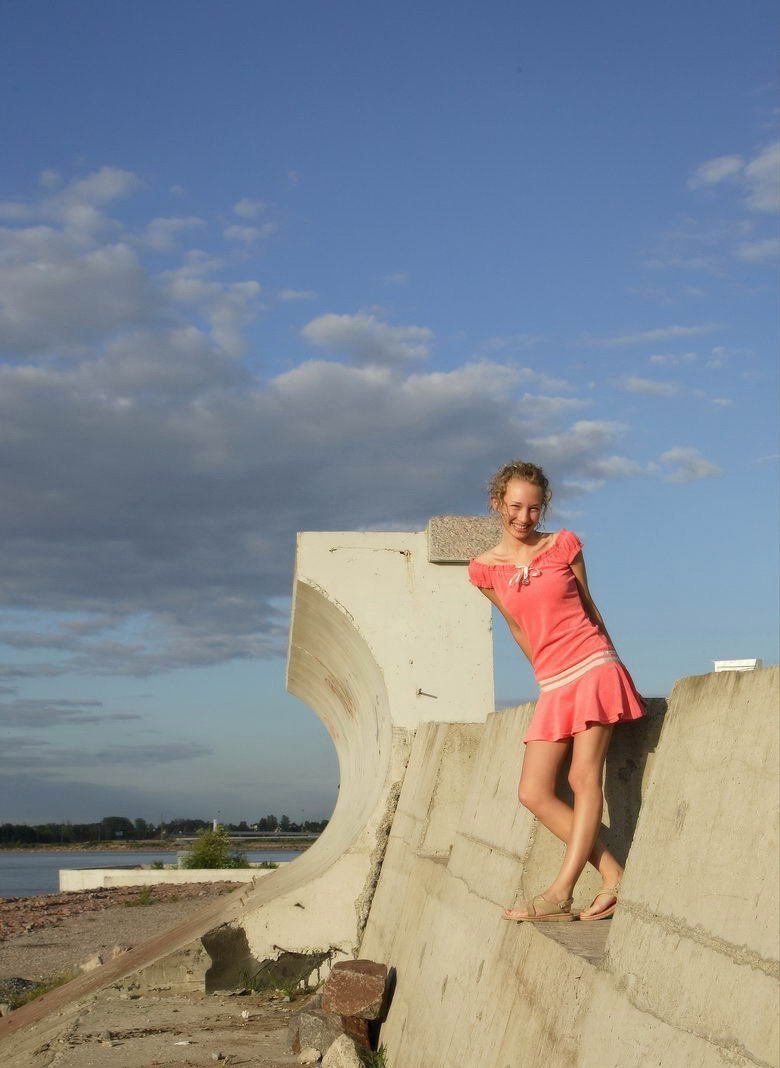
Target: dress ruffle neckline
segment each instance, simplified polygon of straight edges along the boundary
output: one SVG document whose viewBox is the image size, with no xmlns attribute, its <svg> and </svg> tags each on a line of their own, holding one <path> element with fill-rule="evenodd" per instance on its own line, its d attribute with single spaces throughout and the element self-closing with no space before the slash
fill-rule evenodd
<svg viewBox="0 0 780 1068">
<path fill-rule="evenodd" d="M 565 533 L 567 533 L 566 528 L 561 528 L 552 544 L 541 550 L 526 564 L 510 563 L 502 563 L 488 564 L 475 560 L 473 562 L 484 568 L 516 568 L 518 569 L 529 568 L 552 551 L 558 548 L 563 538 Z"/>
</svg>

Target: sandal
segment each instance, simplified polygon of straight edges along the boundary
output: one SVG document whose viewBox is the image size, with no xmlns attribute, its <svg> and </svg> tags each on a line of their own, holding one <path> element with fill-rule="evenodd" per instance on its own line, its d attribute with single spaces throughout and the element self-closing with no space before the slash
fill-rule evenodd
<svg viewBox="0 0 780 1068">
<path fill-rule="evenodd" d="M 579 918 L 580 921 L 588 921 L 597 920 L 611 916 L 615 912 L 618 902 L 617 899 L 614 903 L 602 911 L 591 914 L 586 914 L 580 911 Z M 609 893 L 613 895 L 617 898 L 620 886 L 620 880 L 613 886 L 604 886 L 596 895 L 591 903 L 591 908 L 598 896 Z"/>
<path fill-rule="evenodd" d="M 524 903 L 529 915 L 516 917 L 505 914 L 512 909 L 504 910 L 504 918 L 520 922 L 571 921 L 575 918 L 571 912 L 572 896 L 560 902 L 550 902 L 541 893 Z"/>
</svg>

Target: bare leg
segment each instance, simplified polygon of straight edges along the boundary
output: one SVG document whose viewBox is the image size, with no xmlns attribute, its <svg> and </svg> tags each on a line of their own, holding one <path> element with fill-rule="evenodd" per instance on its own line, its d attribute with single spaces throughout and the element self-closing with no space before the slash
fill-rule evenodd
<svg viewBox="0 0 780 1068">
<path fill-rule="evenodd" d="M 549 901 L 561 901 L 571 896 L 574 886 L 586 863 L 590 861 L 608 883 L 616 882 L 621 876 L 624 868 L 597 838 L 603 812 L 602 776 L 604 762 L 614 725 L 594 724 L 574 737 L 569 780 L 575 795 L 574 810 L 555 794 L 555 785 L 559 769 L 568 748 L 568 741 L 553 742 L 537 741 L 528 743 L 518 792 L 519 800 L 536 815 L 545 826 L 567 845 L 560 872 L 548 889 L 542 892 Z M 615 895 L 605 895 L 597 898 L 598 907 L 583 910 L 590 914 L 606 909 L 615 899 Z M 528 915 L 524 907 L 504 911 L 506 918 L 516 918 Z"/>
</svg>

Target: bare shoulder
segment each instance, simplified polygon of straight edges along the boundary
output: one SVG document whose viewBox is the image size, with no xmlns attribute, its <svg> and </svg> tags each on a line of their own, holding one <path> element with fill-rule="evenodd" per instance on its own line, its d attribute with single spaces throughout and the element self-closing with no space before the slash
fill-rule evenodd
<svg viewBox="0 0 780 1068">
<path fill-rule="evenodd" d="M 488 550 L 473 558 L 475 562 L 486 565 L 492 565 L 498 562 L 495 557 L 495 550 Z"/>
</svg>

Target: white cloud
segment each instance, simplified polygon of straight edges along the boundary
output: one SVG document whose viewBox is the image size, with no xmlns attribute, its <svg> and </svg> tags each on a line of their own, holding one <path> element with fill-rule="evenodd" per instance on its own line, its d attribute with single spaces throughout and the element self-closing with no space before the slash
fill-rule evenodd
<svg viewBox="0 0 780 1068">
<path fill-rule="evenodd" d="M 317 299 L 319 294 L 312 290 L 297 290 L 288 288 L 280 290 L 277 294 L 277 299 L 282 302 L 305 301 Z"/>
<path fill-rule="evenodd" d="M 597 347 L 614 347 L 658 342 L 700 335 L 713 332 L 722 328 L 718 323 L 706 323 L 701 325 L 687 326 L 675 325 L 608 337 L 596 338 L 587 338 L 581 343 Z"/>
<path fill-rule="evenodd" d="M 478 345 L 478 351 L 491 353 L 502 352 L 521 351 L 535 347 L 546 339 L 543 336 L 519 332 L 503 335 L 496 335 L 486 339 Z"/>
<path fill-rule="evenodd" d="M 233 212 L 240 217 L 246 219 L 256 219 L 267 210 L 268 206 L 266 202 L 258 199 L 246 198 L 242 198 L 233 207 Z"/>
<path fill-rule="evenodd" d="M 738 155 L 714 157 L 697 167 L 688 181 L 688 188 L 695 189 L 716 184 L 725 180 L 732 179 L 742 174 L 744 167 L 744 159 Z"/>
<path fill-rule="evenodd" d="M 698 357 L 695 351 L 678 354 L 653 354 L 649 356 L 649 362 L 663 366 L 674 366 L 691 363 L 696 361 Z"/>
<path fill-rule="evenodd" d="M 72 248 L 88 249 L 94 247 L 109 231 L 118 237 L 122 228 L 117 222 L 106 215 L 103 209 L 113 202 L 130 194 L 141 187 L 141 181 L 131 172 L 113 167 L 103 167 L 85 176 L 72 180 L 62 188 L 56 189 L 55 172 L 43 172 L 40 184 L 45 191 L 36 201 L 16 201 L 0 203 L 0 217 L 10 222 L 39 222 L 55 225 L 62 244 L 67 240 Z M 36 227 L 40 231 L 45 227 Z"/>
<path fill-rule="evenodd" d="M 643 266 L 649 269 L 657 270 L 676 269 L 680 270 L 701 271 L 716 276 L 722 275 L 724 268 L 722 257 L 715 255 L 698 255 L 694 256 L 668 255 L 667 256 L 650 258 L 643 262 Z"/>
<path fill-rule="evenodd" d="M 56 169 L 45 169 L 40 173 L 38 181 L 41 187 L 47 189 L 57 188 L 62 182 L 61 174 Z"/>
<path fill-rule="evenodd" d="M 533 437 L 528 440 L 537 463 L 555 468 L 565 462 L 567 477 L 560 483 L 573 493 L 590 493 L 602 487 L 608 479 L 639 476 L 646 473 L 642 465 L 633 459 L 615 454 L 601 455 L 604 450 L 609 449 L 629 427 L 618 421 L 594 420 L 578 420 L 568 430 L 541 437 Z"/>
<path fill-rule="evenodd" d="M 21 230 L 0 230 L 0 348 L 17 353 L 28 353 L 89 343 L 119 328 L 147 321 L 153 316 L 156 303 L 155 295 L 133 249 L 120 241 L 82 251 L 79 241 L 49 227 L 34 227 Z"/>
<path fill-rule="evenodd" d="M 518 377 L 523 381 L 533 382 L 540 388 L 545 390 L 562 391 L 573 391 L 575 388 L 572 383 L 564 379 L 546 374 L 526 366 L 522 366 L 517 369 Z"/>
<path fill-rule="evenodd" d="M 747 187 L 746 200 L 747 205 L 751 210 L 761 212 L 780 212 L 780 140 L 765 147 L 746 167 L 744 172 Z"/>
<path fill-rule="evenodd" d="M 138 240 L 146 246 L 160 252 L 168 252 L 175 248 L 180 236 L 192 230 L 202 228 L 206 225 L 204 220 L 196 217 L 189 216 L 187 217 L 159 217 L 151 220 L 139 236 Z"/>
<path fill-rule="evenodd" d="M 704 458 L 697 448 L 688 446 L 676 446 L 662 453 L 660 459 L 662 463 L 671 469 L 663 476 L 665 481 L 687 483 L 722 474 L 722 469 Z"/>
<path fill-rule="evenodd" d="M 780 255 L 780 238 L 775 237 L 741 244 L 737 247 L 736 254 L 739 259 L 752 263 L 767 263 L 776 260 Z"/>
<path fill-rule="evenodd" d="M 524 419 L 543 420 L 547 421 L 550 417 L 576 411 L 592 406 L 593 402 L 590 398 L 577 398 L 524 393 L 517 403 L 518 410 Z"/>
<path fill-rule="evenodd" d="M 193 249 L 181 267 L 160 273 L 159 278 L 169 299 L 181 305 L 194 307 L 210 322 L 212 338 L 222 351 L 234 357 L 242 355 L 245 350 L 245 330 L 257 317 L 263 309 L 261 298 L 262 287 L 257 281 L 223 282 L 208 278 L 222 264 L 201 251 Z"/>
<path fill-rule="evenodd" d="M 753 351 L 747 348 L 732 348 L 724 346 L 716 346 L 711 349 L 711 353 L 706 362 L 706 366 L 714 368 L 719 368 L 727 365 L 730 360 L 735 357 L 739 359 L 750 358 L 754 356 Z"/>
<path fill-rule="evenodd" d="M 104 206 L 120 198 L 126 197 L 141 187 L 140 179 L 133 173 L 116 167 L 105 166 L 83 178 L 71 181 L 57 198 L 55 203 L 79 203 Z"/>
<path fill-rule="evenodd" d="M 312 320 L 301 329 L 302 336 L 313 345 L 334 351 L 361 365 L 397 366 L 427 358 L 434 334 L 429 328 L 414 326 L 393 326 L 379 320 L 372 314 L 359 313 L 354 315 L 329 313 Z"/>
<path fill-rule="evenodd" d="M 18 201 L 2 201 L 0 204 L 0 218 L 11 222 L 24 221 L 33 218 L 35 213 L 33 208 L 28 204 Z"/>
<path fill-rule="evenodd" d="M 402 271 L 398 271 L 398 272 L 387 274 L 383 277 L 384 284 L 394 286 L 402 286 L 407 285 L 410 279 L 408 272 Z"/>
<path fill-rule="evenodd" d="M 665 398 L 681 396 L 692 396 L 700 398 L 718 406 L 723 407 L 731 405 L 732 400 L 721 397 L 713 397 L 705 390 L 697 386 L 690 386 L 676 381 L 652 379 L 637 375 L 622 375 L 616 382 L 622 389 L 635 394 Z M 687 355 L 695 358 L 695 354 L 683 354 L 683 357 L 660 357 L 665 362 L 680 363 Z"/>
<path fill-rule="evenodd" d="M 653 380 L 634 375 L 630 375 L 621 380 L 621 385 L 626 391 L 641 394 L 665 397 L 676 395 L 680 392 L 680 386 L 677 382 Z"/>
<path fill-rule="evenodd" d="M 667 306 L 677 303 L 683 299 L 692 298 L 697 299 L 707 296 L 707 291 L 700 286 L 674 283 L 675 284 L 662 286 L 652 285 L 626 286 L 626 292 L 654 301 L 660 305 Z"/>
<path fill-rule="evenodd" d="M 235 242 L 250 246 L 254 245 L 274 233 L 276 229 L 276 225 L 271 222 L 267 222 L 260 227 L 237 225 L 233 225 L 227 226 L 222 233 L 226 240 Z"/>
<path fill-rule="evenodd" d="M 780 141 L 775 141 L 762 148 L 755 157 L 747 161 L 738 155 L 716 157 L 700 165 L 688 180 L 688 188 L 695 189 L 718 185 L 724 182 L 738 182 L 743 190 L 743 202 L 751 212 L 780 212 Z"/>
<path fill-rule="evenodd" d="M 595 460 L 592 466 L 594 470 L 606 478 L 618 478 L 639 476 L 645 473 L 645 468 L 638 462 L 626 457 L 614 455 Z"/>
</svg>

